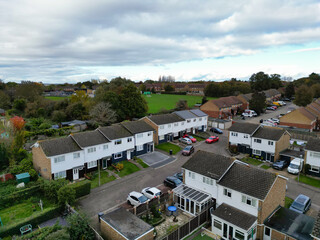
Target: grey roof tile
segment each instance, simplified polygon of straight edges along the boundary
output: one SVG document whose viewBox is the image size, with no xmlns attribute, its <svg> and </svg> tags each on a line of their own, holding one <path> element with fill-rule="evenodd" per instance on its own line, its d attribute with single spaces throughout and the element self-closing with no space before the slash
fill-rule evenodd
<svg viewBox="0 0 320 240">
<path fill-rule="evenodd" d="M 64 154 L 73 152 L 80 151 L 81 149 L 73 139 L 69 136 L 67 137 L 59 138 L 42 141 L 39 141 L 39 144 L 43 150 L 47 157 L 50 157 Z"/>
<path fill-rule="evenodd" d="M 190 112 L 191 112 L 197 116 L 200 117 L 204 117 L 208 116 L 208 115 L 199 109 L 191 109 Z"/>
<path fill-rule="evenodd" d="M 187 110 L 182 110 L 184 111 L 175 111 L 174 113 L 178 115 L 179 116 L 184 119 L 188 119 L 197 118 L 197 116 L 191 112 Z"/>
<path fill-rule="evenodd" d="M 313 151 L 320 152 L 320 139 L 318 138 L 310 138 L 307 143 L 305 149 L 308 150 Z"/>
<path fill-rule="evenodd" d="M 242 211 L 238 209 L 223 203 L 216 210 L 212 212 L 213 215 L 222 219 L 242 229 L 247 231 L 254 224 L 257 219 L 257 217 Z"/>
<path fill-rule="evenodd" d="M 135 134 L 145 132 L 153 131 L 156 129 L 153 129 L 150 125 L 143 121 L 139 120 L 140 121 L 134 121 L 122 122 L 121 125 L 122 125 L 133 134 Z"/>
<path fill-rule="evenodd" d="M 278 141 L 281 137 L 281 136 L 287 131 L 281 128 L 279 128 L 264 126 L 260 126 L 260 127 L 252 136 L 252 137 L 265 139 L 270 140 Z"/>
<path fill-rule="evenodd" d="M 165 114 L 157 115 L 148 116 L 148 118 L 156 124 L 159 125 L 172 123 L 184 121 L 184 119 L 177 115 L 173 113 L 169 114 Z"/>
<path fill-rule="evenodd" d="M 133 136 L 129 131 L 119 124 L 115 124 L 110 126 L 97 128 L 109 139 L 112 140 L 128 137 Z"/>
<path fill-rule="evenodd" d="M 86 132 L 76 133 L 72 135 L 72 136 L 81 147 L 87 147 L 95 145 L 98 145 L 110 142 L 107 138 L 103 136 L 101 132 L 97 131 L 88 131 Z"/>
<path fill-rule="evenodd" d="M 237 132 L 242 133 L 249 134 L 251 135 L 259 126 L 259 124 L 247 123 L 235 122 L 229 129 L 229 131 Z"/>
<path fill-rule="evenodd" d="M 214 179 L 219 179 L 228 168 L 231 164 L 234 161 L 229 157 L 227 157 L 213 153 L 208 152 L 204 151 L 198 151 L 181 167 L 186 169 Z"/>
</svg>

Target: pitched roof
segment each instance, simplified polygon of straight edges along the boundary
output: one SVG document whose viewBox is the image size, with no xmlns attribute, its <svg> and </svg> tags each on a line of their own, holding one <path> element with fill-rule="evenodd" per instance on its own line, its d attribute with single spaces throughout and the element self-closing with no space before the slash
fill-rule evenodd
<svg viewBox="0 0 320 240">
<path fill-rule="evenodd" d="M 105 127 L 101 127 L 97 129 L 103 133 L 103 135 L 104 135 L 110 140 L 118 139 L 128 137 L 133 136 L 129 131 L 119 124 L 115 124 L 110 126 Z"/>
<path fill-rule="evenodd" d="M 242 104 L 242 101 L 236 97 L 234 96 L 230 96 L 228 97 L 224 97 L 217 99 L 211 100 L 209 100 L 213 103 L 219 108 L 223 108 L 232 107 L 233 105 L 237 105 Z"/>
<path fill-rule="evenodd" d="M 184 119 L 177 115 L 173 113 L 169 114 L 165 114 L 157 115 L 148 116 L 148 118 L 156 124 L 159 125 L 172 123 L 177 122 L 184 121 Z"/>
<path fill-rule="evenodd" d="M 260 138 L 270 140 L 278 141 L 281 137 L 281 136 L 287 131 L 281 128 L 270 127 L 264 126 L 260 126 L 259 128 L 252 136 L 256 138 Z"/>
<path fill-rule="evenodd" d="M 265 94 L 267 98 L 273 97 L 277 95 L 281 94 L 278 90 L 274 89 L 269 89 L 262 92 L 266 93 Z"/>
<path fill-rule="evenodd" d="M 127 238 L 127 239 L 132 240 L 137 239 L 146 233 L 153 229 L 154 228 L 142 220 L 141 219 L 123 208 L 119 208 L 115 210 L 102 216 L 102 220 L 106 222 L 115 229 Z"/>
<path fill-rule="evenodd" d="M 122 125 L 133 134 L 135 134 L 145 132 L 153 131 L 156 129 L 153 129 L 150 125 L 143 121 L 137 120 L 139 121 L 134 121 L 122 122 L 121 125 Z"/>
<path fill-rule="evenodd" d="M 265 199 L 266 195 L 267 195 L 269 190 L 273 184 L 276 178 L 276 175 L 272 173 L 245 165 L 237 162 L 235 162 L 232 166 L 219 182 L 219 184 L 226 187 L 248 195 L 257 198 L 261 200 Z"/>
<path fill-rule="evenodd" d="M 229 131 L 237 132 L 242 133 L 249 134 L 253 134 L 255 130 L 259 127 L 259 124 L 250 123 L 246 123 L 236 122 L 229 128 Z"/>
<path fill-rule="evenodd" d="M 175 111 L 174 114 L 176 114 L 182 118 L 184 119 L 188 119 L 197 118 L 197 116 L 191 112 L 187 110 L 183 110 L 181 111 Z"/>
<path fill-rule="evenodd" d="M 110 142 L 106 137 L 104 137 L 102 133 L 98 131 L 88 131 L 86 132 L 78 133 L 71 135 L 75 140 L 81 147 L 88 147 L 90 146 L 102 144 Z"/>
<path fill-rule="evenodd" d="M 315 222 L 314 225 L 313 229 L 311 234 L 313 234 L 311 235 L 320 239 L 320 211 L 319 211 Z"/>
<path fill-rule="evenodd" d="M 320 152 L 320 139 L 318 138 L 310 138 L 307 143 L 305 149 L 308 150 L 313 151 Z"/>
<path fill-rule="evenodd" d="M 70 136 L 67 137 L 59 138 L 42 141 L 39 141 L 39 144 L 43 150 L 47 157 L 55 156 L 73 152 L 80 151 L 81 149 L 76 143 Z"/>
<path fill-rule="evenodd" d="M 199 117 L 203 117 L 208 116 L 207 114 L 202 111 L 198 109 L 193 109 L 189 111 L 191 112 L 197 116 Z"/>
<path fill-rule="evenodd" d="M 308 119 L 312 120 L 316 120 L 316 115 L 315 115 L 306 109 L 307 108 L 302 107 L 297 109 L 299 110 L 298 111 L 308 118 Z"/>
<path fill-rule="evenodd" d="M 252 97 L 252 93 L 247 93 L 249 94 L 243 94 L 239 96 L 242 96 L 248 103 L 250 101 Z"/>
<path fill-rule="evenodd" d="M 224 203 L 223 202 L 216 210 L 212 212 L 212 216 L 213 215 L 222 219 L 244 230 L 249 230 L 250 227 L 254 224 L 257 219 L 258 218 L 254 216 Z"/>
<path fill-rule="evenodd" d="M 315 220 L 311 217 L 304 214 L 301 214 L 289 209 L 282 207 L 280 207 L 273 215 L 265 220 L 264 224 L 267 226 L 280 232 L 290 236 L 295 239 L 304 240 L 311 240 L 314 239 L 310 236 Z"/>
<path fill-rule="evenodd" d="M 208 152 L 204 151 L 198 151 L 181 167 L 186 169 L 214 179 L 219 179 L 228 168 L 231 164 L 234 161 L 229 157 L 227 157 L 213 153 Z"/>
</svg>

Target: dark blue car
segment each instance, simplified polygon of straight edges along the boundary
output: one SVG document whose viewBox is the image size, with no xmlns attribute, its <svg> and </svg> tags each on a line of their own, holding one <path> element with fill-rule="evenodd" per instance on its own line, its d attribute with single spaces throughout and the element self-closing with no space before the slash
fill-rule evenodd
<svg viewBox="0 0 320 240">
<path fill-rule="evenodd" d="M 279 160 L 277 161 L 272 164 L 272 168 L 279 170 L 282 170 L 289 165 L 289 162 L 284 160 Z"/>
<path fill-rule="evenodd" d="M 223 131 L 222 130 L 218 128 L 213 127 L 209 130 L 212 132 L 219 134 L 223 134 Z"/>
</svg>

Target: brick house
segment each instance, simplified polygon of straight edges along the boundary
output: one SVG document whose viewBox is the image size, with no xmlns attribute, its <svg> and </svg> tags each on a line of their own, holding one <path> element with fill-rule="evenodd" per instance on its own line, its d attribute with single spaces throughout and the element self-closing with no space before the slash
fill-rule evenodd
<svg viewBox="0 0 320 240">
<path fill-rule="evenodd" d="M 216 235 L 223 238 L 240 239 L 256 239 L 263 239 L 264 227 L 264 220 L 279 206 L 284 206 L 286 186 L 287 179 L 281 176 L 257 168 L 253 168 L 246 164 L 230 158 L 212 153 L 202 151 L 198 151 L 182 166 L 184 173 L 184 183 L 173 190 L 174 196 L 174 200 L 179 208 L 191 214 L 197 215 L 201 209 L 208 199 L 212 198 L 216 205 L 211 213 L 212 220 L 211 227 L 211 231 Z M 201 198 L 192 197 L 188 195 L 197 192 L 202 193 Z"/>
<path fill-rule="evenodd" d="M 304 160 L 304 164 L 308 164 L 310 168 L 307 169 L 306 173 L 312 175 L 319 177 L 320 177 L 320 139 L 316 138 L 310 138 L 305 148 Z"/>
<path fill-rule="evenodd" d="M 289 113 L 281 117 L 280 118 L 280 125 L 289 126 L 304 129 L 308 129 L 311 133 L 315 128 L 316 130 L 317 122 L 317 115 L 316 115 L 311 111 L 306 108 L 302 107 L 296 109 Z"/>
<path fill-rule="evenodd" d="M 313 239 L 314 240 L 320 240 L 320 212 L 318 212 L 317 219 L 316 217 L 315 223 L 313 227 L 313 229 L 311 235 Z"/>
<path fill-rule="evenodd" d="M 239 109 L 242 107 L 243 103 L 240 99 L 234 96 L 230 96 L 228 97 L 224 97 L 217 99 L 207 101 L 207 102 L 200 107 L 200 110 L 204 112 L 210 116 L 210 117 L 223 119 L 232 118 L 232 116 L 236 115 Z"/>
<path fill-rule="evenodd" d="M 242 106 L 241 109 L 244 110 L 249 109 L 249 101 L 250 101 L 252 97 L 252 93 L 247 93 L 249 94 L 242 94 L 237 96 L 238 99 L 242 102 Z"/>
</svg>

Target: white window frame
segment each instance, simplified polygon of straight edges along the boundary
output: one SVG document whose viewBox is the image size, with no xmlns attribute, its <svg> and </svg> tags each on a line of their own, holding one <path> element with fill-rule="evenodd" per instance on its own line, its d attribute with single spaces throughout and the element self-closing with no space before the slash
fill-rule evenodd
<svg viewBox="0 0 320 240">
<path fill-rule="evenodd" d="M 104 144 L 106 145 L 103 145 L 103 150 L 107 150 L 108 148 L 108 144 Z"/>
<path fill-rule="evenodd" d="M 246 195 L 242 195 L 241 199 L 242 203 L 246 204 L 247 205 L 251 206 L 255 208 L 257 207 L 257 200 L 254 198 L 250 197 Z M 250 203 L 247 202 L 251 201 L 250 202 Z"/>
<path fill-rule="evenodd" d="M 120 139 L 116 140 L 115 140 L 114 144 L 115 142 L 115 145 L 119 145 L 122 144 L 122 140 Z"/>
<path fill-rule="evenodd" d="M 88 148 L 87 151 L 89 153 L 97 152 L 96 151 L 96 147 L 90 147 L 92 148 Z"/>
<path fill-rule="evenodd" d="M 88 169 L 92 168 L 97 167 L 97 161 L 95 160 L 96 161 L 92 161 L 87 163 L 87 167 Z"/>
<path fill-rule="evenodd" d="M 187 123 L 190 123 L 191 121 L 192 120 L 187 120 Z"/>
<path fill-rule="evenodd" d="M 250 137 L 246 134 L 245 133 L 244 138 L 248 139 Z"/>
<path fill-rule="evenodd" d="M 310 156 L 314 158 L 320 158 L 320 153 L 318 152 L 310 152 Z"/>
<path fill-rule="evenodd" d="M 239 134 L 235 132 L 231 132 L 231 136 L 237 137 L 238 135 Z"/>
<path fill-rule="evenodd" d="M 164 135 L 160 135 L 159 138 L 159 140 L 164 140 L 165 138 L 165 136 Z"/>
<path fill-rule="evenodd" d="M 184 122 L 181 122 L 181 126 L 185 125 L 184 124 Z"/>
<path fill-rule="evenodd" d="M 260 139 L 255 138 L 254 141 L 256 143 L 257 143 L 261 144 L 262 142 L 262 140 Z"/>
<path fill-rule="evenodd" d="M 61 155 L 63 156 L 54 157 L 54 163 L 58 163 L 66 161 L 65 160 L 65 155 Z"/>
<path fill-rule="evenodd" d="M 196 118 L 192 121 L 195 122 L 196 122 Z"/>
<path fill-rule="evenodd" d="M 222 222 L 215 219 L 214 218 L 213 226 L 217 229 L 222 230 Z M 220 225 L 220 228 L 216 226 L 219 225 Z"/>
<path fill-rule="evenodd" d="M 232 198 L 232 191 L 230 189 L 224 188 L 223 191 L 224 196 L 231 198 Z"/>
<path fill-rule="evenodd" d="M 274 142 L 272 141 L 268 141 L 268 145 L 273 146 L 274 144 Z"/>
<path fill-rule="evenodd" d="M 137 133 L 137 138 L 142 138 L 143 137 L 143 133 L 139 133 L 138 135 Z"/>
<path fill-rule="evenodd" d="M 205 183 L 209 185 L 213 185 L 213 179 L 203 176 L 203 183 Z"/>
<path fill-rule="evenodd" d="M 174 123 L 174 127 L 177 127 L 178 125 L 178 123 Z"/>
<path fill-rule="evenodd" d="M 160 129 L 164 129 L 164 125 L 160 125 L 159 129 L 160 127 Z"/>
<path fill-rule="evenodd" d="M 128 137 L 130 138 L 127 138 L 127 142 L 132 142 L 132 137 Z"/>
<path fill-rule="evenodd" d="M 66 171 L 59 171 L 61 172 L 54 173 L 54 179 L 66 178 Z"/>
<path fill-rule="evenodd" d="M 320 167 L 315 166 L 311 165 L 310 166 L 310 170 L 308 170 L 315 173 L 319 173 L 320 171 Z"/>
<path fill-rule="evenodd" d="M 122 158 L 123 155 L 122 152 L 119 152 L 114 154 L 114 159 L 117 159 Z"/>
<path fill-rule="evenodd" d="M 73 153 L 73 158 L 75 159 L 80 158 L 80 152 L 76 152 L 78 153 Z"/>
<path fill-rule="evenodd" d="M 256 155 L 261 156 L 261 150 L 253 149 L 253 154 Z"/>
<path fill-rule="evenodd" d="M 137 151 L 142 151 L 143 149 L 143 145 L 137 145 L 136 147 Z"/>
<path fill-rule="evenodd" d="M 241 239 L 237 237 L 236 238 L 236 234 L 242 235 L 243 236 L 242 239 L 245 240 L 246 238 L 245 237 L 245 233 L 242 232 L 236 229 L 235 232 L 235 238 L 237 239 Z"/>
</svg>

